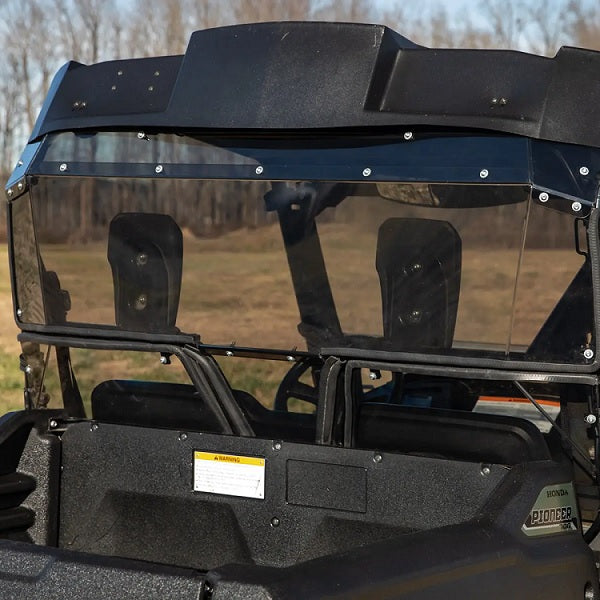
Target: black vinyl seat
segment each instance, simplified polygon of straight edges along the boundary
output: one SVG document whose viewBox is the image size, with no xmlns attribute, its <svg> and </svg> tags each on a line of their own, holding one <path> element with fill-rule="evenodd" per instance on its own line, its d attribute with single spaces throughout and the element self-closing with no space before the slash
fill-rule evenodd
<svg viewBox="0 0 600 600">
<path fill-rule="evenodd" d="M 514 417 L 458 411 L 420 408 L 368 402 L 359 405 L 355 437 L 357 447 L 412 454 L 433 455 L 450 459 L 484 463 L 514 465 L 527 462 L 551 459 L 550 452 L 542 434 L 534 424 L 526 420 Z"/>
<path fill-rule="evenodd" d="M 91 398 L 93 418 L 99 421 L 145 427 L 223 433 L 217 417 L 198 391 L 192 385 L 147 381 L 123 380 L 109 380 L 99 384 L 92 392 Z M 262 438 L 306 442 L 314 440 L 316 421 L 314 415 L 269 410 L 263 406 L 249 393 L 239 390 L 232 390 L 235 399 L 244 413 L 255 435 Z"/>
<path fill-rule="evenodd" d="M 185 384 L 127 380 L 109 380 L 101 383 L 94 388 L 91 395 L 92 415 L 94 419 L 104 422 L 156 428 L 193 430 L 216 433 L 223 433 L 217 417 L 193 386 Z"/>
</svg>

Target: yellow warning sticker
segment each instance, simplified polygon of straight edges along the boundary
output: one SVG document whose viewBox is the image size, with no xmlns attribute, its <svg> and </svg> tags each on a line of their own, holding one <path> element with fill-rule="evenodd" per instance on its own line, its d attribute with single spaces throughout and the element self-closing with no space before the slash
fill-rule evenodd
<svg viewBox="0 0 600 600">
<path fill-rule="evenodd" d="M 194 451 L 194 491 L 262 499 L 264 498 L 265 473 L 265 459 L 261 457 L 235 455 L 198 451 Z"/>
</svg>

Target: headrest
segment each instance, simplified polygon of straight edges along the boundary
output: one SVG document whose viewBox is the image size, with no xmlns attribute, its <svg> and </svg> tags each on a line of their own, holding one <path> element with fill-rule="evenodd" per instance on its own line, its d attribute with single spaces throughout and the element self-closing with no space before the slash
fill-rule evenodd
<svg viewBox="0 0 600 600">
<path fill-rule="evenodd" d="M 452 344 L 456 319 L 460 286 L 462 243 L 459 235 L 452 225 L 445 221 L 411 218 L 390 218 L 380 226 L 378 235 L 376 265 L 381 284 L 384 338 L 404 348 L 449 348 Z"/>
</svg>

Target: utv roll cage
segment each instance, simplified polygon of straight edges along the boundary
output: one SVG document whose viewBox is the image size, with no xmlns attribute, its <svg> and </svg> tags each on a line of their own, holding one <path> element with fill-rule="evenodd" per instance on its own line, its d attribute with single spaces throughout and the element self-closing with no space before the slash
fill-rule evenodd
<svg viewBox="0 0 600 600">
<path fill-rule="evenodd" d="M 330 23 L 263 23 L 194 32 L 185 55 L 114 61 L 88 66 L 71 61 L 57 73 L 27 146 L 6 186 L 15 317 L 21 342 L 54 346 L 65 411 L 45 415 L 36 402 L 43 390 L 22 357 L 27 383 L 25 428 L 37 445 L 46 444 L 53 497 L 34 496 L 47 529 L 21 521 L 19 533 L 32 536 L 52 560 L 94 583 L 105 567 L 117 573 L 117 581 L 153 598 L 155 582 L 188 598 L 331 597 L 479 597 L 483 578 L 493 572 L 498 591 L 560 598 L 577 593 L 599 598 L 595 558 L 588 547 L 600 529 L 597 458 L 599 453 L 600 283 L 599 199 L 600 139 L 595 107 L 600 104 L 600 53 L 565 47 L 552 59 L 509 51 L 425 49 L 383 26 Z M 264 210 L 264 223 L 278 225 L 299 315 L 298 331 L 303 345 L 262 343 L 260 329 L 249 343 L 224 342 L 181 324 L 187 226 L 161 207 L 122 210 L 116 190 L 128 193 L 184 180 L 246 194 Z M 517 241 L 511 310 L 508 341 L 500 349 L 456 339 L 461 294 L 468 285 L 463 271 L 475 234 L 462 235 L 465 213 L 475 209 L 519 209 Z M 49 198 L 78 193 L 84 180 L 103 181 L 97 212 L 110 271 L 114 320 L 72 311 L 72 291 L 48 260 L 42 211 Z M 381 332 L 345 330 L 327 261 L 328 215 L 358 198 L 401 208 L 400 213 L 380 210 L 371 267 L 381 289 Z M 536 334 L 523 344 L 512 343 L 517 281 L 529 241 L 526 227 L 536 211 L 558 214 L 567 226 L 559 232 L 579 259 L 568 283 Z M 113 379 L 98 384 L 90 394 L 91 421 L 78 388 L 69 351 L 82 348 L 160 353 L 163 365 L 178 357 L 193 385 Z M 271 410 L 228 382 L 215 356 L 287 360 L 291 367 L 278 386 Z M 473 413 L 479 400 L 513 400 L 529 401 L 548 423 L 548 432 L 519 417 Z M 222 481 L 210 489 L 212 461 L 247 465 L 257 487 L 230 495 Z M 29 457 L 24 437 L 10 447 L 22 422 L 11 421 L 0 448 Z M 289 398 L 307 401 L 315 410 L 310 414 L 291 414 Z M 138 450 L 141 446 L 156 453 L 160 482 Z M 37 575 L 24 585 L 50 591 L 53 583 Z M 32 557 L 29 547 L 0 545 L 0 550 Z M 31 489 L 7 494 L 19 509 Z M 77 511 L 88 502 L 93 517 L 80 525 Z M 6 469 L 11 478 L 21 469 L 17 458 Z M 443 219 L 426 211 L 441 209 Z"/>
</svg>

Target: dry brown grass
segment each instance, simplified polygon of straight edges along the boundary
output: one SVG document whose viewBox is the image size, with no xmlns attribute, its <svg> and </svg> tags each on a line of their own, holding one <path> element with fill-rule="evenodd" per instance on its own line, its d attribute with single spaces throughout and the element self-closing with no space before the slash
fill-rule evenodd
<svg viewBox="0 0 600 600">
<path fill-rule="evenodd" d="M 278 227 L 272 226 L 257 230 L 240 230 L 212 240 L 198 240 L 186 235 L 184 250 L 184 269 L 178 325 L 184 331 L 199 333 L 206 343 L 253 345 L 281 348 L 303 347 L 304 340 L 296 331 L 299 315 Z M 514 250 L 481 248 L 463 251 L 461 293 L 455 339 L 465 341 L 507 343 L 514 296 L 514 279 L 519 254 Z M 343 329 L 348 332 L 382 334 L 381 302 L 379 282 L 375 266 L 375 239 L 351 226 L 321 226 L 323 247 L 335 299 Z M 96 244 L 76 248 L 65 246 L 46 246 L 43 254 L 46 266 L 60 274 L 62 286 L 70 292 L 72 300 L 71 320 L 114 324 L 112 279 L 104 245 Z M 525 344 L 531 340 L 581 264 L 581 257 L 569 250 L 528 250 L 521 269 L 521 281 L 516 298 L 513 343 Z"/>
</svg>

